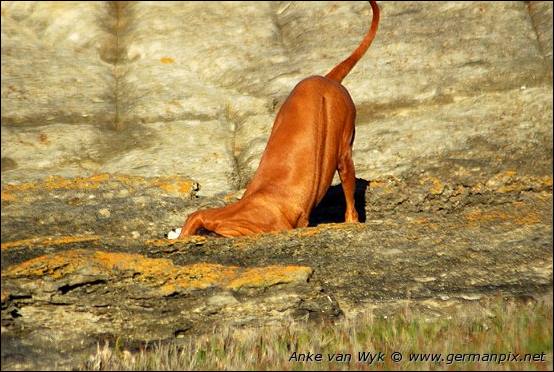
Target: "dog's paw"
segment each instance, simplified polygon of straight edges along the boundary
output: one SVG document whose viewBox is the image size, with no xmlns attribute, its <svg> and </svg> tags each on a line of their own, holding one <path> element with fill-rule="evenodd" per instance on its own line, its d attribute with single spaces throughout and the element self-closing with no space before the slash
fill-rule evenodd
<svg viewBox="0 0 554 372">
<path fill-rule="evenodd" d="M 178 238 L 181 232 L 182 228 L 175 228 L 177 229 L 173 229 L 166 234 L 164 234 L 167 239 L 173 240 Z"/>
</svg>

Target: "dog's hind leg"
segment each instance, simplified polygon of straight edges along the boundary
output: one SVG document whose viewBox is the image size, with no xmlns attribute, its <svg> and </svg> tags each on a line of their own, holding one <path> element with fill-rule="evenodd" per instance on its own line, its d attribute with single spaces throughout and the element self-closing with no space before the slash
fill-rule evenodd
<svg viewBox="0 0 554 372">
<path fill-rule="evenodd" d="M 346 202 L 345 222 L 359 222 L 358 215 L 355 206 L 355 197 L 354 199 L 356 185 L 355 170 L 352 158 L 352 150 L 350 143 L 346 146 L 342 146 L 338 161 L 338 170 Z"/>
<path fill-rule="evenodd" d="M 179 239 L 186 236 L 195 235 L 201 228 L 211 232 L 224 236 L 237 236 L 244 235 L 249 232 L 248 227 L 237 226 L 231 229 L 229 225 L 234 225 L 229 221 L 240 212 L 243 207 L 241 203 L 237 202 L 223 207 L 200 210 L 190 214 L 182 228 Z"/>
<path fill-rule="evenodd" d="M 179 238 L 180 239 L 186 236 L 195 235 L 198 230 L 205 227 L 204 220 L 206 210 L 201 210 L 190 214 L 182 228 Z"/>
</svg>

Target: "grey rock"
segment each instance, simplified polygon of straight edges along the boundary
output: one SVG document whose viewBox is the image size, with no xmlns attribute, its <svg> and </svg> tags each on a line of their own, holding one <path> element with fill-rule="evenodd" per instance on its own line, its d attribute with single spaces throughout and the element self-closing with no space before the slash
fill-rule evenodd
<svg viewBox="0 0 554 372">
<path fill-rule="evenodd" d="M 145 176 L 183 175 L 200 182 L 200 194 L 208 196 L 244 188 L 256 168 L 278 108 L 295 84 L 306 76 L 325 73 L 351 52 L 366 32 L 372 13 L 365 3 L 160 3 L 156 2 L 110 3 L 2 2 L 2 101 L 2 174 L 4 183 L 34 180 L 53 174 L 70 177 L 106 172 Z M 423 156 L 439 164 L 454 151 L 466 151 L 472 160 L 481 155 L 472 152 L 474 137 L 492 138 L 499 151 L 485 156 L 488 161 L 499 155 L 510 162 L 513 150 L 527 146 L 529 135 L 550 149 L 553 141 L 543 136 L 551 126 L 552 6 L 548 1 L 526 4 L 519 2 L 427 3 L 383 2 L 379 33 L 370 50 L 344 82 L 358 107 L 357 138 L 354 144 L 355 164 L 360 178 L 367 179 L 403 175 Z"/>
<path fill-rule="evenodd" d="M 544 57 L 546 60 L 549 74 L 552 79 L 553 56 L 552 58 L 553 44 L 553 31 L 552 27 L 553 17 L 553 6 L 552 2 L 546 1 L 536 1 L 528 3 L 529 11 L 534 27 L 536 31 L 540 47 Z"/>
</svg>

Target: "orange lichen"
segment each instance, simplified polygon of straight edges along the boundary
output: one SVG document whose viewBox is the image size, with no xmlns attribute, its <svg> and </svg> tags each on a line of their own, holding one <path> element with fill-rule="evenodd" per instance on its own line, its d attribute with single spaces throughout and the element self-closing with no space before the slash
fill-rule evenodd
<svg viewBox="0 0 554 372">
<path fill-rule="evenodd" d="M 16 199 L 14 195 L 5 191 L 1 191 L 1 200 L 4 201 L 15 201 Z"/>
<path fill-rule="evenodd" d="M 60 189 L 82 190 L 91 189 L 96 189 L 104 182 L 108 181 L 110 176 L 107 174 L 99 174 L 88 177 L 83 177 L 67 178 L 56 176 L 52 176 L 47 178 L 44 183 L 44 187 L 49 190 Z"/>
<path fill-rule="evenodd" d="M 159 188 L 169 193 L 173 193 L 177 192 L 178 189 L 176 185 L 175 184 L 165 183 L 160 182 L 155 185 L 159 187 Z"/>
<path fill-rule="evenodd" d="M 241 250 L 253 245 L 257 242 L 259 241 L 259 237 L 256 235 L 252 235 L 248 236 L 249 235 L 245 236 L 239 237 L 233 239 L 232 241 L 234 249 L 235 248 Z"/>
<path fill-rule="evenodd" d="M 145 241 L 145 244 L 149 246 L 160 247 L 171 246 L 175 244 L 178 240 L 158 239 L 150 239 Z"/>
<path fill-rule="evenodd" d="M 552 188 L 552 176 L 546 176 L 539 177 L 531 176 L 520 176 L 518 177 L 516 172 L 512 170 L 508 170 L 497 174 L 489 179 L 486 183 L 486 186 L 494 191 L 502 193 L 517 192 L 527 189 L 531 186 L 541 188 Z"/>
<path fill-rule="evenodd" d="M 182 180 L 174 178 L 164 177 L 154 182 L 154 186 L 158 187 L 168 193 L 173 194 L 177 194 L 181 193 L 188 194 L 193 191 L 195 185 L 192 181 L 188 180 Z"/>
<path fill-rule="evenodd" d="M 192 182 L 188 181 L 184 182 L 180 182 L 179 185 L 178 192 L 183 193 L 189 193 L 194 190 L 194 185 Z"/>
<path fill-rule="evenodd" d="M 427 217 L 418 217 L 411 220 L 412 223 L 417 224 L 428 224 L 430 221 L 431 220 Z"/>
<path fill-rule="evenodd" d="M 312 227 L 314 228 L 310 228 L 297 231 L 295 235 L 296 235 L 300 237 L 308 237 L 320 234 L 322 231 L 322 229 L 317 227 Z"/>
<path fill-rule="evenodd" d="M 539 214 L 538 214 L 534 212 L 530 212 L 520 216 L 519 217 L 515 219 L 515 223 L 522 225 L 528 225 L 537 224 L 541 222 L 541 218 L 540 218 Z"/>
<path fill-rule="evenodd" d="M 127 186 L 131 187 L 142 186 L 144 182 L 144 178 L 142 177 L 137 176 L 121 175 L 115 175 L 114 178 L 117 181 Z"/>
<path fill-rule="evenodd" d="M 497 176 L 507 178 L 515 176 L 518 173 L 514 170 L 509 170 L 502 172 L 497 175 Z"/>
<path fill-rule="evenodd" d="M 226 287 L 235 290 L 245 287 L 268 287 L 278 284 L 296 282 L 305 282 L 313 272 L 312 268 L 299 266 L 267 266 L 269 267 L 247 269 L 236 278 L 229 282 Z"/>
<path fill-rule="evenodd" d="M 128 270 L 142 273 L 144 275 L 155 275 L 173 268 L 172 260 L 164 259 L 156 259 L 148 258 L 138 254 L 133 254 L 117 252 L 93 251 L 93 255 L 91 258 L 94 262 L 99 263 L 101 267 L 103 267 L 111 271 L 114 270 L 126 271 Z M 83 254 L 89 254 L 86 250 Z"/>
<path fill-rule="evenodd" d="M 0 300 L 3 304 L 4 303 L 8 300 L 10 296 L 10 292 L 7 290 L 2 288 L 0 296 Z"/>
<path fill-rule="evenodd" d="M 496 222 L 508 222 L 520 225 L 529 225 L 536 224 L 541 222 L 541 218 L 539 214 L 521 202 L 514 202 L 510 212 L 505 212 L 507 211 L 497 209 L 489 210 L 483 210 L 475 208 L 464 213 L 464 217 L 468 223 L 473 224 Z"/>
<path fill-rule="evenodd" d="M 369 187 L 372 188 L 381 188 L 386 187 L 388 183 L 386 181 L 382 180 L 372 180 L 371 182 L 370 180 Z"/>
<path fill-rule="evenodd" d="M 84 177 L 66 178 L 58 176 L 51 176 L 42 181 L 16 184 L 8 184 L 2 187 L 4 192 L 18 192 L 31 191 L 43 189 L 49 190 L 62 189 L 79 190 L 92 189 L 96 189 L 104 182 L 108 181 L 110 176 L 107 174 L 100 174 L 89 177 Z"/>
<path fill-rule="evenodd" d="M 179 176 L 165 177 L 155 177 L 149 179 L 137 176 L 117 175 L 115 179 L 127 186 L 134 188 L 144 188 L 150 186 L 157 187 L 170 194 L 189 194 L 197 188 L 197 184 L 190 180 Z"/>
<path fill-rule="evenodd" d="M 372 190 L 378 189 L 383 190 L 381 191 L 389 194 L 394 192 L 394 186 L 393 188 L 394 183 L 392 183 L 388 180 L 373 180 L 369 182 L 369 189 Z"/>
<path fill-rule="evenodd" d="M 225 284 L 235 277 L 239 268 L 234 266 L 225 266 L 217 264 L 198 263 L 181 267 L 177 267 L 171 274 L 172 279 L 166 282 L 160 289 L 164 295 L 170 294 L 183 289 L 202 289 L 212 287 L 225 287 Z"/>
<path fill-rule="evenodd" d="M 169 57 L 162 57 L 161 59 L 160 57 L 160 62 L 164 64 L 171 64 L 175 62 L 175 60 L 173 58 Z"/>
<path fill-rule="evenodd" d="M 436 223 L 430 221 L 432 221 L 430 218 L 426 217 L 418 217 L 411 220 L 409 221 L 414 224 L 423 225 L 426 227 L 430 228 L 435 231 L 437 231 L 439 227 L 440 226 Z"/>
<path fill-rule="evenodd" d="M 71 275 L 101 275 L 107 277 L 113 276 L 115 272 L 130 273 L 124 277 L 134 281 L 139 281 L 148 286 L 159 290 L 163 296 L 185 290 L 201 289 L 215 287 L 237 290 L 243 287 L 266 287 L 281 283 L 286 283 L 306 281 L 312 271 L 310 267 L 296 266 L 273 266 L 257 268 L 242 269 L 236 266 L 224 266 L 219 264 L 199 263 L 183 266 L 174 265 L 170 259 L 149 258 L 138 254 L 86 250 L 78 249 L 50 255 L 41 256 L 8 268 L 2 274 L 5 278 L 16 277 L 39 277 L 48 276 L 55 280 Z"/>
<path fill-rule="evenodd" d="M 240 199 L 237 195 L 236 193 L 229 193 L 223 196 L 223 199 L 226 203 L 230 203 L 236 201 Z"/>
<path fill-rule="evenodd" d="M 84 250 L 73 250 L 58 254 L 41 256 L 11 267 L 1 274 L 5 277 L 37 277 L 48 276 L 54 279 L 59 279 L 77 271 L 80 269 L 89 267 L 88 273 L 98 273 L 96 268 L 89 261 L 89 257 L 85 254 L 83 254 Z"/>
<path fill-rule="evenodd" d="M 78 236 L 52 236 L 38 237 L 27 239 L 3 243 L 1 245 L 1 250 L 5 250 L 9 249 L 25 247 L 41 247 L 74 243 L 81 242 L 94 241 L 100 239 L 100 237 L 96 235 L 80 235 Z"/>
<path fill-rule="evenodd" d="M 40 143 L 45 144 L 49 144 L 50 140 L 49 142 L 47 134 L 43 133 L 40 133 L 39 138 Z"/>
<path fill-rule="evenodd" d="M 135 189 L 153 187 L 157 187 L 164 191 L 175 195 L 188 194 L 197 189 L 197 184 L 190 180 L 180 176 L 166 177 L 152 177 L 148 178 L 137 176 L 98 174 L 87 177 L 66 178 L 58 176 L 52 176 L 40 181 L 15 184 L 7 184 L 2 187 L 2 200 L 7 201 L 12 201 L 16 200 L 14 193 L 41 190 L 93 190 L 98 188 L 111 182 L 119 183 L 119 189 L 122 185 L 128 188 Z"/>
<path fill-rule="evenodd" d="M 465 217 L 468 222 L 476 223 L 479 222 L 502 221 L 508 220 L 509 216 L 507 213 L 500 211 L 495 210 L 489 211 L 484 211 L 479 209 L 475 209 L 465 213 Z"/>
<path fill-rule="evenodd" d="M 444 189 L 444 185 L 437 177 L 431 176 L 427 176 L 429 177 L 424 177 L 420 179 L 419 183 L 422 185 L 426 184 L 431 183 L 431 185 L 429 189 L 429 192 L 434 195 L 438 195 L 442 193 Z"/>
</svg>

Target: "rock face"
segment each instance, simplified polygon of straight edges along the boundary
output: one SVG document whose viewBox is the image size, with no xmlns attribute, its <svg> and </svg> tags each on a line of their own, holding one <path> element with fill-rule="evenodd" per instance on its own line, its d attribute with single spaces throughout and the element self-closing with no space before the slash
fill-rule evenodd
<svg viewBox="0 0 554 372">
<path fill-rule="evenodd" d="M 53 175 L 70 177 L 106 173 L 146 176 L 184 175 L 198 182 L 202 196 L 243 188 L 256 168 L 278 108 L 293 86 L 304 77 L 326 73 L 356 47 L 370 23 L 371 11 L 367 3 L 167 3 L 153 2 L 117 3 L 2 2 L 2 182 L 27 181 Z M 354 156 L 358 176 L 367 180 L 442 164 L 455 151 L 472 160 L 478 157 L 494 162 L 516 159 L 523 146 L 543 157 L 552 148 L 551 127 L 552 105 L 552 2 L 460 3 L 424 3 L 384 2 L 381 6 L 383 16 L 376 42 L 344 82 L 357 106 L 358 114 Z M 549 172 L 551 162 L 545 161 L 537 171 Z"/>
<path fill-rule="evenodd" d="M 329 224 L 344 221 L 344 199 L 337 179 L 311 217 L 309 229 L 234 239 L 200 236 L 179 242 L 164 240 L 163 233 L 181 225 L 187 214 L 199 208 L 223 205 L 237 199 L 255 170 L 281 103 L 302 77 L 325 74 L 355 48 L 369 27 L 372 9 L 364 2 L 128 2 L 2 2 L 2 149 L 2 368 L 72 368 L 102 340 L 121 340 L 134 346 L 157 339 L 172 340 L 204 332 L 221 325 L 245 326 L 304 319 L 336 321 L 366 311 L 389 313 L 402 304 L 435 316 L 464 309 L 468 302 L 477 303 L 488 296 L 536 296 L 552 290 L 552 2 L 383 2 L 381 24 L 374 44 L 344 82 L 357 107 L 356 137 L 353 148 L 357 179 L 356 205 L 364 224 Z"/>
</svg>

